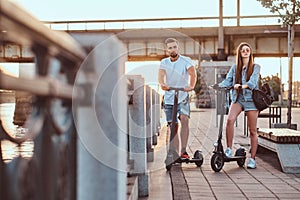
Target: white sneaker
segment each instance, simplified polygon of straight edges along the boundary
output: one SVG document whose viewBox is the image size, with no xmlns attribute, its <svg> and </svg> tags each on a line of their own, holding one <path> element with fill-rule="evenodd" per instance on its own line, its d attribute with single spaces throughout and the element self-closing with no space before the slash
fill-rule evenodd
<svg viewBox="0 0 300 200">
<path fill-rule="evenodd" d="M 254 169 L 256 168 L 256 162 L 253 158 L 249 158 L 249 159 L 248 163 L 247 168 Z"/>
<path fill-rule="evenodd" d="M 225 153 L 226 157 L 232 157 L 232 150 L 228 147 L 227 149 L 226 147 Z"/>
</svg>

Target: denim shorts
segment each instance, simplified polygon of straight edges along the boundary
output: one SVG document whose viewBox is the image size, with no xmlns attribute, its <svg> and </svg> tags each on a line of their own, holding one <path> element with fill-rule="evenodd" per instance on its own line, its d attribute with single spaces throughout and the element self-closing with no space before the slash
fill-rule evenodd
<svg viewBox="0 0 300 200">
<path fill-rule="evenodd" d="M 188 97 L 180 103 L 178 105 L 177 110 L 177 114 L 176 123 L 178 123 L 177 117 L 178 118 L 180 117 L 178 116 L 182 114 L 187 116 L 190 117 L 190 106 L 189 99 Z M 172 115 L 173 109 L 173 105 L 165 104 L 164 106 L 164 110 L 166 117 L 167 122 L 172 122 Z"/>
<path fill-rule="evenodd" d="M 245 101 L 243 95 L 239 95 L 238 99 L 237 100 L 237 104 L 238 102 L 241 106 L 243 111 L 257 110 L 257 109 L 253 101 Z"/>
</svg>

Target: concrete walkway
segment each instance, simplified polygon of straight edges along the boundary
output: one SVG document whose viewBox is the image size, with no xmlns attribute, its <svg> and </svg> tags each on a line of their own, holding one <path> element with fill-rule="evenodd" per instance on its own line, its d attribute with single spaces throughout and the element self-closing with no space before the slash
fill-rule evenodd
<svg viewBox="0 0 300 200">
<path fill-rule="evenodd" d="M 236 199 L 240 200 L 245 199 L 300 199 L 300 174 L 286 174 L 282 172 L 276 153 L 260 148 L 256 157 L 257 163 L 257 169 L 239 168 L 236 162 L 227 162 L 221 171 L 217 173 L 212 170 L 210 165 L 210 161 L 213 150 L 213 143 L 217 140 L 218 130 L 216 119 L 215 109 L 194 109 L 191 114 L 190 128 L 189 149 L 190 156 L 198 149 L 202 151 L 204 156 L 204 163 L 200 168 L 192 163 L 188 164 L 184 163 L 180 165 L 173 166 L 170 172 L 166 172 L 164 161 L 166 154 L 166 143 L 168 132 L 166 126 L 163 126 L 160 133 L 158 144 L 155 148 L 154 158 L 154 162 L 149 163 L 149 167 L 151 174 L 150 195 L 142 200 L 151 200 L 188 199 L 197 200 L 203 199 L 207 200 L 214 199 Z M 249 137 L 244 136 L 243 127 L 243 115 L 241 114 L 237 122 L 237 127 L 235 128 L 234 149 L 242 146 L 247 149 L 247 162 L 250 154 L 248 152 L 250 145 Z M 292 115 L 292 123 L 297 123 L 299 131 L 300 121 L 300 108 L 293 108 Z M 268 119 L 259 118 L 258 123 L 258 127 L 263 128 L 268 128 Z M 286 123 L 286 109 L 282 109 L 282 122 Z"/>
</svg>

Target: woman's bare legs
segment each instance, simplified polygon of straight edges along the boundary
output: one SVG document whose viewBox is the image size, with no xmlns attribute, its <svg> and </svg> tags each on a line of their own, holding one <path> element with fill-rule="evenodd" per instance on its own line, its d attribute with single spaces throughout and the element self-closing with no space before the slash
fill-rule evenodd
<svg viewBox="0 0 300 200">
<path fill-rule="evenodd" d="M 246 112 L 247 118 L 248 127 L 249 127 L 250 136 L 251 154 L 251 158 L 255 159 L 256 154 L 258 145 L 257 127 L 258 110 L 251 110 Z"/>
<path fill-rule="evenodd" d="M 238 115 L 241 113 L 242 109 L 242 107 L 237 103 L 232 103 L 230 107 L 227 119 L 226 130 L 226 137 L 227 147 L 232 148 L 233 139 L 234 133 L 234 124 L 236 120 Z"/>
</svg>

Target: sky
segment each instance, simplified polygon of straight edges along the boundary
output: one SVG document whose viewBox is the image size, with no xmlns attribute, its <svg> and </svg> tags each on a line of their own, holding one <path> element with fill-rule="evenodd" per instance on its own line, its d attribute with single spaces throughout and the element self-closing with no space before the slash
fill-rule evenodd
<svg viewBox="0 0 300 200">
<path fill-rule="evenodd" d="M 149 1 L 137 0 L 109 0 L 105 1 L 97 0 L 42 0 L 12 0 L 32 14 L 33 16 L 42 21 L 57 21 L 80 20 L 95 20 L 118 19 L 170 18 L 191 17 L 200 17 L 219 16 L 219 0 L 211 0 L 207 1 L 201 0 L 175 0 L 169 1 L 153 0 Z M 240 0 L 240 12 L 242 16 L 257 15 L 269 15 L 271 14 L 268 9 L 262 7 L 260 3 L 256 0 Z M 261 71 L 262 76 L 264 77 L 278 74 L 280 77 L 280 58 L 256 58 L 254 61 L 262 66 Z M 223 0 L 223 16 L 232 16 L 236 15 L 237 5 L 236 7 L 237 0 Z M 283 83 L 287 83 L 288 77 L 288 63 L 286 58 L 281 59 L 282 69 L 282 77 Z M 299 76 L 295 75 L 300 73 L 300 59 L 296 58 L 294 61 L 294 73 L 293 80 L 300 80 Z M 137 67 L 141 66 L 139 63 Z"/>
<path fill-rule="evenodd" d="M 37 0 L 12 0 L 25 8 L 41 21 L 75 20 L 125 19 L 148 18 L 158 18 L 181 17 L 193 17 L 214 16 L 218 16 L 219 14 L 218 6 L 219 0 L 211 0 L 207 1 L 201 0 L 184 0 L 186 1 L 178 0 L 167 1 L 155 0 L 148 1 L 138 0 L 109 0 L 105 1 L 97 0 Z M 258 14 L 270 14 L 267 9 L 263 8 L 257 0 L 241 0 L 241 15 L 254 15 L 253 11 Z M 236 4 L 237 0 L 223 0 L 223 10 L 224 15 L 236 15 Z"/>
</svg>

